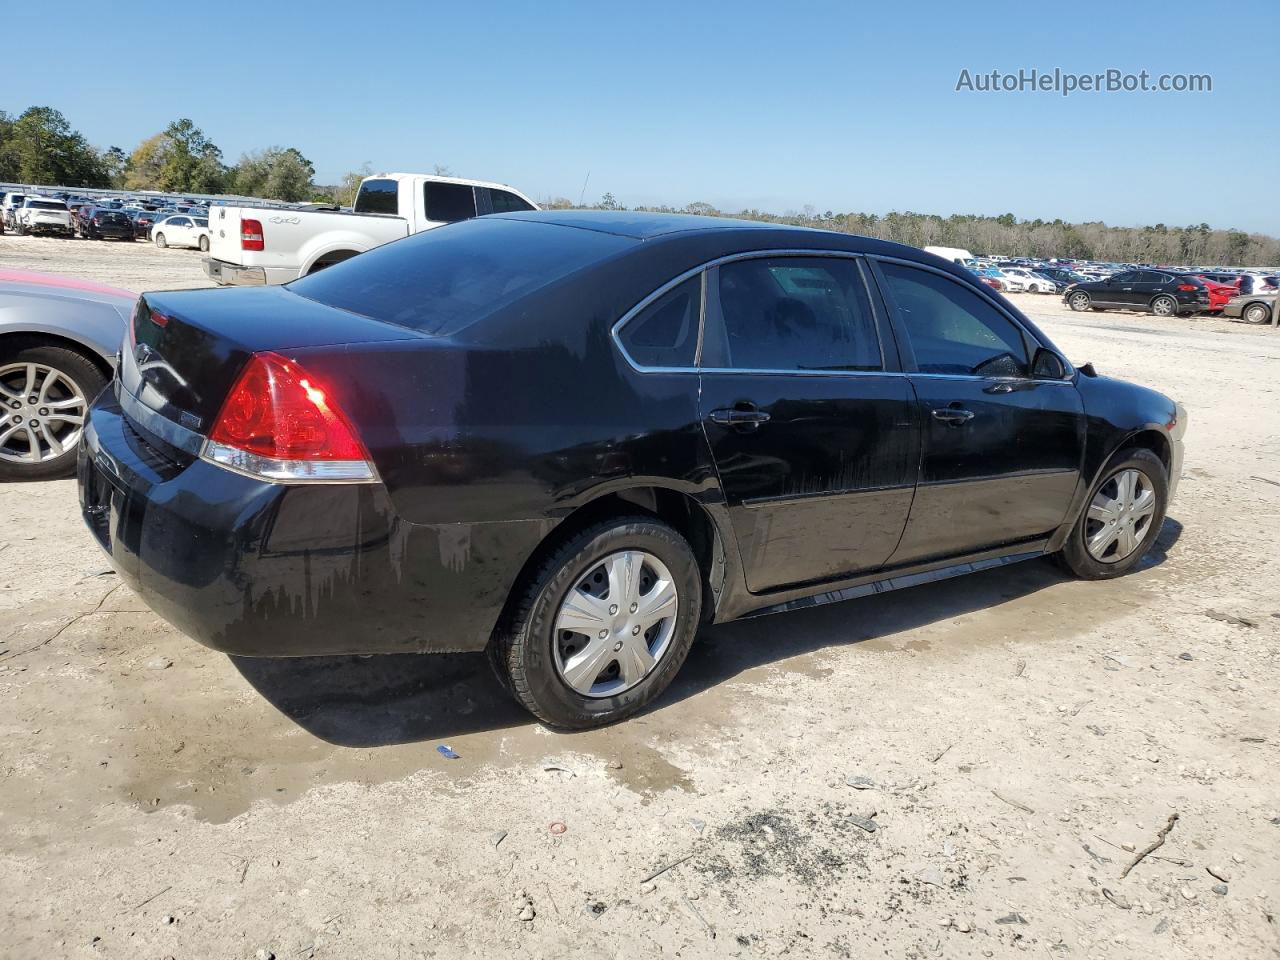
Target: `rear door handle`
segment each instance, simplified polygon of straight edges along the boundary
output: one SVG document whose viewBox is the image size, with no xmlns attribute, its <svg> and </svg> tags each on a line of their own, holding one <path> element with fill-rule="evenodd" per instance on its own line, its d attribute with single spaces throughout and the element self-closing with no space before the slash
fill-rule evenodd
<svg viewBox="0 0 1280 960">
<path fill-rule="evenodd" d="M 770 414 L 750 406 L 744 404 L 742 408 L 722 408 L 714 410 L 710 413 L 709 418 L 712 422 L 721 425 L 752 429 L 770 420 Z"/>
<path fill-rule="evenodd" d="M 935 419 L 948 424 L 957 425 L 967 422 L 974 418 L 975 414 L 971 411 L 963 409 L 951 407 L 941 408 L 932 410 L 932 415 Z"/>
</svg>

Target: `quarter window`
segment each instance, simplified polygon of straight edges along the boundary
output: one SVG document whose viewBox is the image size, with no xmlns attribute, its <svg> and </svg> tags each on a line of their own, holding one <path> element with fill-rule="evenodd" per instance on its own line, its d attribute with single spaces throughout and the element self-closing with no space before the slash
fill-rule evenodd
<svg viewBox="0 0 1280 960">
<path fill-rule="evenodd" d="M 424 183 L 425 207 L 425 215 L 428 220 L 438 222 L 454 222 L 476 217 L 476 206 L 473 188 L 468 185 L 430 181 Z"/>
<path fill-rule="evenodd" d="M 701 307 L 701 275 L 696 275 L 668 291 L 634 317 L 622 328 L 620 336 L 628 354 L 637 365 L 650 367 L 690 367 L 694 366 Z"/>
<path fill-rule="evenodd" d="M 704 346 L 704 365 L 741 369 L 801 371 L 876 371 L 884 368 L 879 341 L 858 265 L 853 259 L 808 257 L 769 257 L 724 263 L 718 270 L 719 322 L 707 335 L 715 338 L 709 354 Z"/>
<path fill-rule="evenodd" d="M 976 293 L 942 275 L 886 261 L 881 267 L 914 353 L 917 369 L 923 373 L 1000 377 L 1026 377 L 1028 370 L 1027 349 L 1019 328 Z"/>
<path fill-rule="evenodd" d="M 529 211 L 535 209 L 532 205 L 514 194 L 504 190 L 490 189 L 492 213 L 500 213 Z"/>
</svg>

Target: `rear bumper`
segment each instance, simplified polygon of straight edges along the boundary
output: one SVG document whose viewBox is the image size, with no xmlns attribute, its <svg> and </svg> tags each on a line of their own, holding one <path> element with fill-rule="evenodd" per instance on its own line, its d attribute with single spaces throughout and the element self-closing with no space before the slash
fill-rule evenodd
<svg viewBox="0 0 1280 960">
<path fill-rule="evenodd" d="M 41 233 L 61 233 L 68 234 L 73 231 L 69 223 L 52 222 L 44 221 L 35 221 L 37 222 L 24 223 L 23 227 L 26 232 L 34 234 Z"/>
<path fill-rule="evenodd" d="M 116 397 L 116 381 L 93 404 L 78 456 L 79 497 L 84 521 L 124 581 L 157 614 L 205 646 L 234 655 L 264 657 L 483 650 L 519 571 L 546 528 L 539 522 L 423 525 L 400 520 L 381 484 L 281 485 L 236 474 L 171 448 L 126 417 Z"/>
<path fill-rule="evenodd" d="M 220 285 L 255 285 L 282 284 L 298 278 L 296 271 L 291 269 L 256 266 L 247 266 L 221 261 L 211 257 L 204 257 L 201 263 L 207 276 Z"/>
</svg>

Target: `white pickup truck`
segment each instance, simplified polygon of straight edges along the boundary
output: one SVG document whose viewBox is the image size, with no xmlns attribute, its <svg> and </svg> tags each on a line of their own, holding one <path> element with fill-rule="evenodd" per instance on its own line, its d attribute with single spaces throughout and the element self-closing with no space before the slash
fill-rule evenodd
<svg viewBox="0 0 1280 960">
<path fill-rule="evenodd" d="M 289 282 L 393 240 L 449 223 L 485 214 L 539 209 L 516 189 L 502 184 L 410 173 L 389 173 L 363 179 L 351 211 L 212 205 L 209 210 L 210 250 L 202 265 L 209 277 L 219 284 L 271 284 Z"/>
</svg>

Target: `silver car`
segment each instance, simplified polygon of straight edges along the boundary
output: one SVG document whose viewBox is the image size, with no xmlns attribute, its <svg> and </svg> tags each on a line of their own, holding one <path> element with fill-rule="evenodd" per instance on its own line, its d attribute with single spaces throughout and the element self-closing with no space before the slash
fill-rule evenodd
<svg viewBox="0 0 1280 960">
<path fill-rule="evenodd" d="M 1277 298 L 1277 292 L 1257 293 L 1232 297 L 1224 306 L 1222 315 L 1226 317 L 1241 318 L 1247 323 L 1254 324 L 1265 324 L 1271 322 L 1273 306 Z"/>
<path fill-rule="evenodd" d="M 73 278 L 25 271 L 0 270 L 0 480 L 33 480 L 69 476 L 75 471 L 76 451 L 89 405 L 113 374 L 116 356 L 138 297 L 126 291 Z"/>
</svg>

